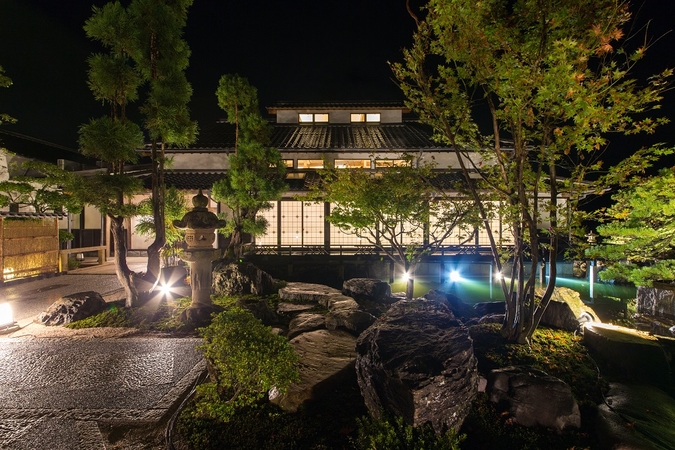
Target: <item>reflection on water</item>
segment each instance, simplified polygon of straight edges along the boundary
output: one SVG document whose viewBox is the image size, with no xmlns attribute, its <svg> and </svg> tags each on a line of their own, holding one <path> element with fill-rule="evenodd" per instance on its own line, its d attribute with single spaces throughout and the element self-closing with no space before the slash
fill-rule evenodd
<svg viewBox="0 0 675 450">
<path fill-rule="evenodd" d="M 579 292 L 581 299 L 592 306 L 601 317 L 609 315 L 610 310 L 624 311 L 628 301 L 636 298 L 636 288 L 631 285 L 620 285 L 598 282 L 594 282 L 593 299 L 590 295 L 590 284 L 588 280 L 557 277 L 556 286 L 569 288 Z M 415 297 L 424 296 L 431 288 L 454 294 L 465 302 L 470 304 L 489 301 L 504 301 L 504 296 L 499 282 L 493 280 L 491 284 L 487 278 L 465 278 L 457 282 L 439 282 L 437 278 L 434 279 L 419 277 L 415 279 Z M 405 292 L 405 284 L 401 280 L 391 284 L 392 292 Z"/>
</svg>

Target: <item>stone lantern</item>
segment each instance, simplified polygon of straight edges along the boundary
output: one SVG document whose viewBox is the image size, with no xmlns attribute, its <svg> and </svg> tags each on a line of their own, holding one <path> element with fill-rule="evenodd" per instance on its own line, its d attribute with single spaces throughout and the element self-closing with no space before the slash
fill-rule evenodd
<svg viewBox="0 0 675 450">
<path fill-rule="evenodd" d="M 189 263 L 192 289 L 192 300 L 189 307 L 181 317 L 181 321 L 189 325 L 200 326 L 209 324 L 211 313 L 220 311 L 220 308 L 212 304 L 211 297 L 212 267 L 212 261 L 220 257 L 221 250 L 212 248 L 216 237 L 215 229 L 225 226 L 226 222 L 218 217 L 207 209 L 208 199 L 200 189 L 198 194 L 191 199 L 194 207 L 180 220 L 174 220 L 173 225 L 177 228 L 186 230 L 185 240 L 187 247 L 181 258 Z"/>
</svg>

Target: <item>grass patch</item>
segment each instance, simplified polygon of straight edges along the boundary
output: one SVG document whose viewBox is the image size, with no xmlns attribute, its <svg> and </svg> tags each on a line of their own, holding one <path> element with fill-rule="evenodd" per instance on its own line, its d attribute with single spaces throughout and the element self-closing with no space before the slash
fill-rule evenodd
<svg viewBox="0 0 675 450">
<path fill-rule="evenodd" d="M 185 325 L 178 320 L 180 314 L 190 303 L 190 298 L 179 298 L 175 300 L 164 300 L 157 302 L 149 302 L 142 306 L 133 308 L 125 308 L 122 302 L 111 303 L 108 309 L 101 313 L 82 320 L 72 322 L 63 326 L 72 329 L 78 329 L 102 327 L 122 327 L 135 328 L 145 331 L 152 331 L 174 333 L 186 332 Z"/>
</svg>

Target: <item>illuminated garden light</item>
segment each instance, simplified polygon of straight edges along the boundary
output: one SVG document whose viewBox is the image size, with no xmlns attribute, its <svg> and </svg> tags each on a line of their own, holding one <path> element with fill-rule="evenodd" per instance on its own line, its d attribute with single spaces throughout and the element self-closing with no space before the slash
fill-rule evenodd
<svg viewBox="0 0 675 450">
<path fill-rule="evenodd" d="M 0 327 L 5 327 L 10 325 L 14 323 L 13 315 L 12 310 L 9 303 L 2 303 L 0 306 Z"/>
<path fill-rule="evenodd" d="M 461 281 L 461 277 L 460 273 L 456 270 L 454 270 L 450 272 L 450 281 L 453 282 L 457 282 Z"/>
<path fill-rule="evenodd" d="M 402 276 L 402 280 L 407 282 L 409 278 L 409 275 L 406 271 Z"/>
</svg>

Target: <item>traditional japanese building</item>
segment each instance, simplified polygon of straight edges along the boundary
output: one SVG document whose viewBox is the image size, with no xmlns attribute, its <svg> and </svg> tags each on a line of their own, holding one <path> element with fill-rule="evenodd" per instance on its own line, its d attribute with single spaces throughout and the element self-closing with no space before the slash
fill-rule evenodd
<svg viewBox="0 0 675 450">
<path fill-rule="evenodd" d="M 269 224 L 266 236 L 256 238 L 253 249 L 256 253 L 273 254 L 306 254 L 310 253 L 341 254 L 366 253 L 371 251 L 356 234 L 343 231 L 328 222 L 325 217 L 330 214 L 331 205 L 323 203 L 308 203 L 298 199 L 307 191 L 309 183 L 317 177 L 317 171 L 327 163 L 337 168 L 352 169 L 358 168 L 376 172 L 382 168 L 403 164 L 402 154 L 414 154 L 422 161 L 434 161 L 438 171 L 448 178 L 459 178 L 457 158 L 453 150 L 432 140 L 430 128 L 409 117 L 410 111 L 399 103 L 321 103 L 315 104 L 279 103 L 266 108 L 272 119 L 272 146 L 279 150 L 287 166 L 286 180 L 289 187 L 282 200 L 273 203 L 273 208 L 263 213 Z M 209 189 L 215 181 L 223 177 L 228 168 L 228 156 L 234 151 L 235 135 L 234 126 L 222 120 L 211 124 L 201 124 L 198 142 L 186 149 L 172 148 L 166 154 L 173 159 L 171 170 L 166 173 L 166 184 L 185 190 Z M 486 253 L 488 246 L 487 236 L 476 229 L 475 237 L 468 242 L 455 236 L 448 239 L 442 251 L 450 254 L 473 252 Z M 139 237 L 133 237 L 131 248 L 141 248 L 148 244 Z M 210 208 L 219 212 L 226 211 L 224 207 L 211 202 Z M 495 220 L 494 229 L 501 231 L 499 221 Z M 504 232 L 504 239 L 508 242 L 509 236 Z"/>
</svg>

